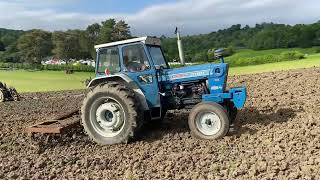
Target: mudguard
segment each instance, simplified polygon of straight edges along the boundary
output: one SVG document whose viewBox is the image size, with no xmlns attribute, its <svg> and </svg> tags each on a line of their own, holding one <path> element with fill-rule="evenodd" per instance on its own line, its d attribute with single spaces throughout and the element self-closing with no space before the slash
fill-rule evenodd
<svg viewBox="0 0 320 180">
<path fill-rule="evenodd" d="M 206 94 L 202 96 L 203 101 L 206 102 L 211 102 L 222 103 L 226 100 L 228 101 L 232 101 L 237 109 L 239 109 L 243 108 L 245 103 L 247 94 L 246 89 L 245 87 L 240 87 L 238 88 L 233 88 L 228 91 L 229 92 L 224 93 Z"/>
<path fill-rule="evenodd" d="M 232 93 L 232 99 L 231 99 L 237 109 L 239 109 L 243 108 L 246 101 L 247 93 L 247 91 L 245 87 L 241 87 L 237 88 L 233 88 L 228 91 L 231 93 Z"/>
<path fill-rule="evenodd" d="M 138 99 L 141 104 L 140 105 L 142 106 L 142 110 L 149 110 L 149 107 L 147 103 L 145 95 L 143 93 L 136 83 L 131 78 L 124 74 L 114 74 L 116 75 L 103 76 L 97 77 L 91 80 L 87 87 L 87 88 L 94 87 L 99 84 L 104 82 L 111 81 L 121 81 L 126 83 L 126 85 L 134 91 Z"/>
</svg>

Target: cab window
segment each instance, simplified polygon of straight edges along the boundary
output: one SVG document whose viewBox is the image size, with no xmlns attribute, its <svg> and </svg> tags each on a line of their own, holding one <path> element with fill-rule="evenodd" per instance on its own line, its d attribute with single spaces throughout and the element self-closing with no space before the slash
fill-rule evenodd
<svg viewBox="0 0 320 180">
<path fill-rule="evenodd" d="M 148 46 L 148 49 L 150 53 L 152 59 L 154 63 L 154 65 L 158 65 L 163 67 L 164 68 L 168 68 L 167 64 L 161 49 L 159 46 Z"/>
<path fill-rule="evenodd" d="M 120 71 L 120 65 L 119 52 L 117 47 L 109 47 L 111 48 L 106 48 L 102 49 L 99 51 L 98 60 L 98 72 L 101 73 L 105 73 L 107 70 L 111 75 Z"/>
<path fill-rule="evenodd" d="M 139 44 L 134 44 L 136 45 L 131 45 L 123 47 L 123 62 L 126 69 L 127 70 L 130 72 L 137 72 L 146 70 L 150 69 L 150 65 L 148 61 L 148 59 L 145 53 L 143 45 Z"/>
</svg>

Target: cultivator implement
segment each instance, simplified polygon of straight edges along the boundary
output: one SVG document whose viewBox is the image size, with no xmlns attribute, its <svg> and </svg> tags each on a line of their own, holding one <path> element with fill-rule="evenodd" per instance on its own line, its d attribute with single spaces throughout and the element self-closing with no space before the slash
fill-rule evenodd
<svg viewBox="0 0 320 180">
<path fill-rule="evenodd" d="M 0 83 L 0 102 L 11 101 L 18 101 L 22 98 L 21 97 L 15 88 L 9 87 L 5 84 L 1 82 Z"/>
<path fill-rule="evenodd" d="M 51 120 L 47 120 L 28 127 L 26 128 L 26 132 L 30 134 L 36 133 L 49 134 L 62 134 L 68 132 L 68 130 L 69 130 L 79 124 L 79 118 L 73 118 L 71 117 L 79 115 L 79 110 L 76 110 L 69 112 L 55 118 Z"/>
</svg>

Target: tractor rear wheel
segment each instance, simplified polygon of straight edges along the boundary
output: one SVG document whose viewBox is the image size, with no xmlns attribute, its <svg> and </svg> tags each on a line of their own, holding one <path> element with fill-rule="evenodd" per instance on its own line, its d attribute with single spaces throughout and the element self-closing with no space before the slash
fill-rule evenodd
<svg viewBox="0 0 320 180">
<path fill-rule="evenodd" d="M 227 133 L 229 129 L 229 123 L 230 123 L 228 115 L 225 109 L 220 105 L 216 103 L 199 103 L 192 109 L 189 115 L 188 123 L 192 134 L 196 137 L 201 139 L 210 140 L 218 139 L 224 137 Z"/>
<path fill-rule="evenodd" d="M 139 115 L 144 113 L 139 113 L 139 108 L 136 104 L 135 95 L 133 91 L 123 85 L 116 83 L 111 82 L 106 84 L 101 84 L 92 89 L 87 95 L 83 103 L 82 110 L 82 124 L 86 133 L 87 133 L 92 140 L 99 144 L 104 145 L 123 143 L 127 143 L 129 139 L 133 137 L 138 125 L 139 119 Z"/>
</svg>

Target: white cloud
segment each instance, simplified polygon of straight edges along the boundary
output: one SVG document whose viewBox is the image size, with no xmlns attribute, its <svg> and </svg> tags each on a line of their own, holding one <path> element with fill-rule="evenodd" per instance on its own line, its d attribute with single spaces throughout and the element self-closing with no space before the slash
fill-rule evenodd
<svg viewBox="0 0 320 180">
<path fill-rule="evenodd" d="M 142 35 L 146 34 L 151 35 L 172 34 L 175 26 L 180 26 L 185 34 L 194 34 L 210 32 L 221 28 L 225 28 L 233 24 L 246 24 L 253 25 L 256 23 L 266 22 L 287 23 L 291 24 L 302 23 L 311 23 L 320 20 L 320 15 L 317 8 L 320 4 L 318 0 L 301 1 L 297 0 L 200 0 L 182 0 L 172 3 L 167 3 L 150 6 L 132 14 L 95 14 L 68 12 L 58 12 L 51 7 L 63 3 L 63 4 L 76 5 L 76 0 L 58 1 L 51 0 L 47 1 L 35 0 L 30 0 L 0 1 L 0 27 L 19 29 L 26 29 L 39 28 L 49 30 L 61 30 L 79 28 L 84 28 L 88 25 L 95 22 L 99 22 L 108 18 L 124 19 L 129 23 L 132 28 L 133 33 L 137 35 Z"/>
</svg>

